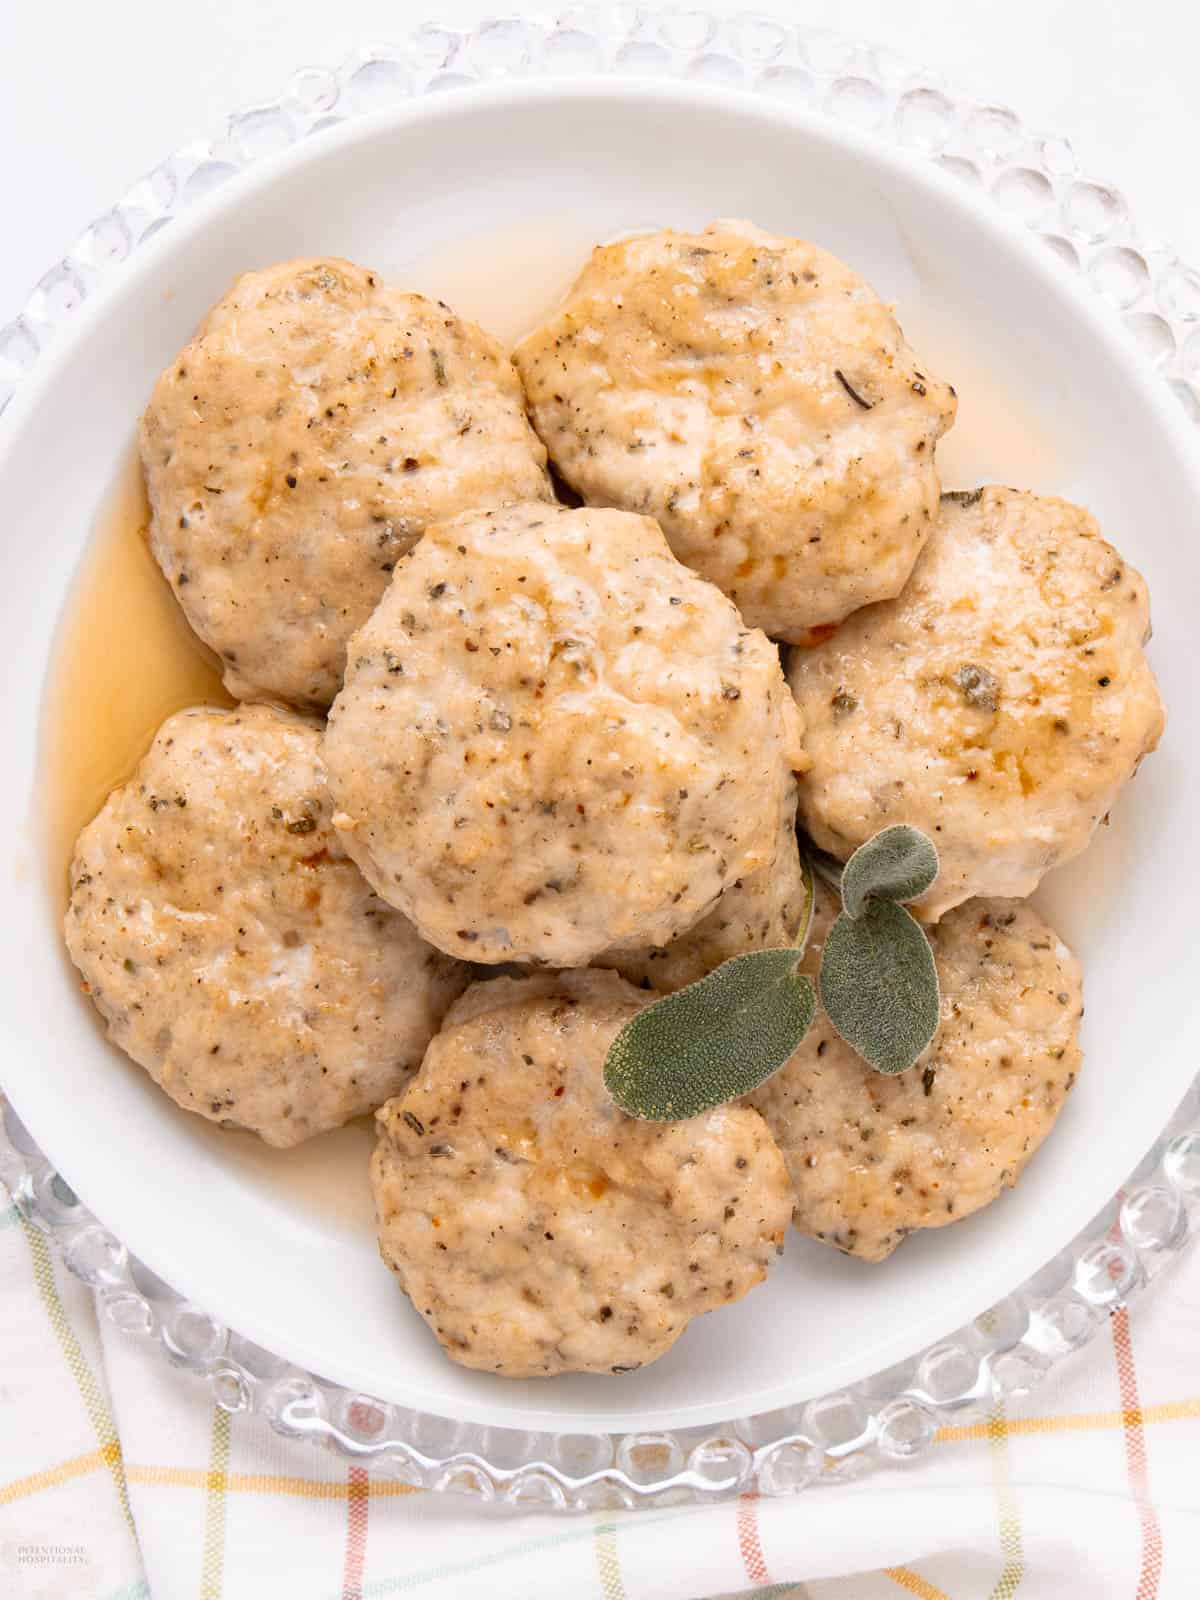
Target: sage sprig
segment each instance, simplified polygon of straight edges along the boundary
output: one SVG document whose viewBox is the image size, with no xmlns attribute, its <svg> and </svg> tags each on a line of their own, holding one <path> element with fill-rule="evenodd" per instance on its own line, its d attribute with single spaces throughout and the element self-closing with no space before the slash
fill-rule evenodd
<svg viewBox="0 0 1200 1600">
<path fill-rule="evenodd" d="M 939 864 L 935 846 L 926 834 L 906 825 L 895 825 L 879 832 L 852 855 L 841 874 L 842 909 L 826 937 L 819 976 L 820 998 L 832 1025 L 851 1047 L 879 1072 L 892 1076 L 912 1066 L 930 1043 L 939 1023 L 940 1008 L 939 984 L 931 947 L 918 923 L 900 902 L 919 898 L 936 880 Z"/>
<path fill-rule="evenodd" d="M 604 1068 L 604 1084 L 616 1104 L 630 1116 L 651 1121 L 683 1120 L 751 1092 L 783 1065 L 806 1034 L 816 1011 L 816 996 L 812 979 L 796 971 L 804 951 L 789 948 L 746 953 L 729 959 L 706 976 L 641 1011 L 626 1024 L 609 1049 Z"/>
<path fill-rule="evenodd" d="M 916 899 L 933 885 L 938 873 L 939 863 L 936 847 L 924 832 L 907 825 L 893 825 L 879 832 L 852 854 L 842 870 L 840 889 L 844 911 L 851 919 L 860 917 L 871 899 L 899 902 Z"/>
<path fill-rule="evenodd" d="M 912 1066 L 931 1042 L 939 1021 L 940 995 L 932 950 L 920 926 L 901 902 L 919 898 L 935 881 L 940 863 L 932 840 L 915 828 L 900 824 L 883 830 L 856 851 L 842 868 L 818 852 L 804 855 L 807 902 L 794 947 L 746 953 L 728 960 L 702 979 L 646 1007 L 627 1023 L 610 1047 L 604 1069 L 605 1085 L 617 1105 L 634 1118 L 656 1121 L 684 1119 L 751 1092 L 789 1060 L 811 1026 L 817 1004 L 813 981 L 798 969 L 811 926 L 815 901 L 813 869 L 837 887 L 844 903 L 825 940 L 818 982 L 821 1001 L 835 1030 L 873 1068 L 890 1076 Z"/>
<path fill-rule="evenodd" d="M 872 901 L 858 919 L 839 913 L 826 939 L 819 979 L 821 1000 L 831 1023 L 846 1042 L 878 1072 L 892 1076 L 912 1066 L 929 1044 L 938 1025 L 940 1005 L 937 974 L 930 947 L 918 923 L 903 906 L 884 899 Z"/>
</svg>

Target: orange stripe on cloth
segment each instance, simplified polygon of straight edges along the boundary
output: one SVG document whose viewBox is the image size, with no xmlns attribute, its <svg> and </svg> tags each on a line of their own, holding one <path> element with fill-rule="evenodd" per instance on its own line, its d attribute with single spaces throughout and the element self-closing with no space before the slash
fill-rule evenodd
<svg viewBox="0 0 1200 1600">
<path fill-rule="evenodd" d="M 999 1429 L 1007 1437 L 1048 1433 L 1097 1431 L 1200 1418 L 1200 1397 L 1146 1407 L 1135 1406 L 1103 1412 L 1006 1419 Z M 956 1443 L 990 1439 L 995 1429 L 993 1422 L 946 1426 L 938 1430 L 936 1441 L 940 1443 Z"/>
<path fill-rule="evenodd" d="M 352 1492 L 348 1483 L 266 1474 L 227 1472 L 219 1475 L 225 1491 L 287 1495 L 324 1500 L 347 1500 Z M 154 1486 L 208 1489 L 216 1476 L 208 1470 L 142 1465 L 126 1466 L 126 1476 L 131 1483 Z M 385 1480 L 370 1480 L 367 1491 L 368 1498 L 393 1497 L 421 1493 L 419 1489 L 403 1483 Z"/>
<path fill-rule="evenodd" d="M 739 1497 L 736 1526 L 739 1551 L 747 1577 L 756 1585 L 764 1585 L 772 1582 L 765 1560 L 762 1548 L 756 1509 L 757 1493 L 751 1492 Z"/>
<path fill-rule="evenodd" d="M 918 1600 L 951 1600 L 944 1592 L 916 1573 L 906 1568 L 884 1568 L 884 1575 L 908 1592 L 918 1597 Z"/>
<path fill-rule="evenodd" d="M 1145 1435 L 1143 1430 L 1135 1363 L 1127 1308 L 1121 1307 L 1111 1318 L 1112 1337 L 1122 1403 L 1127 1418 L 1138 1418 L 1124 1422 L 1124 1436 L 1128 1475 L 1138 1512 L 1141 1534 L 1141 1564 L 1135 1600 L 1153 1600 L 1158 1595 L 1163 1563 L 1163 1546 L 1161 1526 L 1150 1498 Z"/>
<path fill-rule="evenodd" d="M 59 1463 L 55 1466 L 12 1481 L 0 1487 L 0 1506 L 88 1474 L 105 1465 L 112 1466 L 114 1456 L 119 1460 L 119 1446 L 110 1445 L 86 1453 Z"/>
<path fill-rule="evenodd" d="M 35 1285 L 62 1353 L 74 1380 L 99 1445 L 102 1459 L 109 1471 L 120 1508 L 130 1531 L 136 1536 L 123 1467 L 119 1438 L 104 1395 L 72 1327 L 58 1292 L 52 1263 L 45 1238 L 31 1223 L 21 1218 L 24 1235 L 30 1254 Z"/>
<path fill-rule="evenodd" d="M 626 1600 L 626 1593 L 620 1569 L 617 1547 L 616 1525 L 612 1523 L 600 1523 L 595 1526 L 595 1555 L 603 1600 Z"/>
<path fill-rule="evenodd" d="M 214 1405 L 210 1438 L 209 1467 L 205 1477 L 206 1492 L 201 1572 L 200 1600 L 220 1600 L 223 1586 L 225 1534 L 225 1519 L 230 1437 L 230 1414 Z"/>
<path fill-rule="evenodd" d="M 1023 1548 L 1017 1501 L 1012 1485 L 1007 1436 L 1005 1429 L 1006 1417 L 1003 1404 L 999 1402 L 989 1416 L 989 1453 L 991 1461 L 993 1483 L 998 1505 L 999 1539 L 1003 1563 L 1001 1572 L 991 1592 L 990 1600 L 1012 1600 L 1024 1576 Z"/>
<path fill-rule="evenodd" d="M 360 1466 L 349 1467 L 347 1483 L 347 1531 L 343 1575 L 342 1600 L 361 1600 L 368 1526 L 368 1514 L 370 1491 L 369 1472 Z"/>
</svg>

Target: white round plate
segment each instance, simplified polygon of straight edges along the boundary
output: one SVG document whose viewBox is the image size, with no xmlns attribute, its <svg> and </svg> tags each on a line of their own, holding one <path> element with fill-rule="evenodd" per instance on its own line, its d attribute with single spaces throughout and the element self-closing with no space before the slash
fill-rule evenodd
<svg viewBox="0 0 1200 1600">
<path fill-rule="evenodd" d="M 9 775 L 0 795 L 8 887 L 0 983 L 4 1085 L 26 1127 L 84 1202 L 137 1256 L 190 1301 L 298 1367 L 392 1403 L 502 1428 L 616 1432 L 708 1426 L 824 1395 L 902 1362 L 1014 1290 L 1093 1219 L 1160 1133 L 1193 1079 L 1200 993 L 1190 969 L 1197 873 L 1188 847 L 1200 772 L 1193 652 L 1200 549 L 1194 535 L 1200 492 L 1194 441 L 1181 407 L 1110 312 L 1030 233 L 948 172 L 798 106 L 680 81 L 510 82 L 413 102 L 351 123 L 269 159 L 187 211 L 96 293 L 16 395 L 6 419 L 0 483 L 8 555 L 0 611 L 11 660 L 1 718 Z M 64 956 L 39 844 L 39 718 L 43 683 L 70 578 L 154 378 L 237 272 L 297 254 L 344 253 L 401 282 L 497 239 L 497 276 L 545 275 L 551 237 L 577 246 L 647 224 L 693 227 L 725 214 L 819 241 L 860 269 L 896 308 L 924 363 L 959 387 L 961 418 L 942 455 L 948 488 L 993 478 L 1082 500 L 1149 581 L 1157 628 L 1151 655 L 1172 717 L 1168 734 L 1084 859 L 1054 874 L 1038 898 L 1086 970 L 1085 1069 L 1055 1132 L 1014 1191 L 971 1220 L 909 1240 L 884 1266 L 869 1267 L 793 1235 L 770 1281 L 739 1306 L 695 1323 L 664 1360 L 619 1380 L 586 1377 L 507 1383 L 448 1363 L 375 1254 L 366 1177 L 367 1134 L 353 1128 L 284 1154 L 180 1112 L 105 1040 Z"/>
</svg>

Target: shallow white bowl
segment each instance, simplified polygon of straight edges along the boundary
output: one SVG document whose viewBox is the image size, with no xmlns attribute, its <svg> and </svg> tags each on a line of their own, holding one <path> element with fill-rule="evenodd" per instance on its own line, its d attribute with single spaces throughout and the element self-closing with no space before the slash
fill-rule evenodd
<svg viewBox="0 0 1200 1600">
<path fill-rule="evenodd" d="M 1192 533 L 1200 503 L 1200 471 L 1183 414 L 1133 345 L 1041 246 L 953 179 L 798 110 L 684 84 L 582 81 L 573 85 L 524 83 L 421 101 L 298 147 L 219 191 L 156 239 L 80 314 L 6 416 L 0 479 L 7 561 L 0 611 L 12 663 L 1 715 L 9 775 L 1 794 L 8 888 L 0 989 L 4 1084 L 25 1124 L 90 1209 L 164 1280 L 243 1334 L 315 1373 L 424 1411 L 524 1429 L 650 1429 L 703 1425 L 787 1405 L 886 1369 L 975 1316 L 1026 1279 L 1104 1205 L 1162 1128 L 1193 1077 L 1200 990 L 1190 970 L 1197 873 L 1187 848 L 1200 773 L 1191 655 L 1200 555 Z M 343 253 L 396 277 L 462 242 L 486 257 L 489 230 L 505 230 L 498 275 L 546 275 L 545 261 L 521 263 L 517 224 L 531 223 L 525 248 L 540 255 L 548 221 L 581 242 L 652 224 L 698 225 L 726 214 L 818 240 L 857 266 L 892 300 L 927 365 L 959 386 L 963 412 L 942 456 L 948 486 L 998 479 L 1083 500 L 1151 584 L 1157 631 L 1152 657 L 1173 717 L 1167 738 L 1084 859 L 1052 876 L 1039 899 L 1087 969 L 1086 1068 L 1055 1133 L 1015 1190 L 979 1217 L 909 1241 L 885 1266 L 869 1268 L 795 1236 L 769 1283 L 736 1308 L 696 1322 L 666 1359 L 629 1377 L 513 1384 L 460 1370 L 446 1361 L 376 1256 L 365 1171 L 368 1135 L 355 1127 L 285 1155 L 181 1113 L 105 1041 L 62 953 L 42 852 L 38 755 L 40 703 L 58 615 L 94 518 L 153 380 L 236 272 L 294 254 Z"/>
</svg>

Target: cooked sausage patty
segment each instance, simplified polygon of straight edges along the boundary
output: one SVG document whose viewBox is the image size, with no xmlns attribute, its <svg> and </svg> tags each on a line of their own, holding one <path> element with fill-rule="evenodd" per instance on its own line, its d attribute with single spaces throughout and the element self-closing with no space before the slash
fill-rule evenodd
<svg viewBox="0 0 1200 1600">
<path fill-rule="evenodd" d="M 441 304 L 386 286 L 375 274 L 340 259 L 290 261 L 242 276 L 159 379 L 141 425 L 141 450 L 153 512 L 152 548 L 195 630 L 222 658 L 227 686 L 237 697 L 277 696 L 305 708 L 326 707 L 342 682 L 346 641 L 379 601 L 396 563 L 432 520 L 511 500 L 550 497 L 544 450 L 528 426 L 516 372 L 494 339 Z"/>
<path fill-rule="evenodd" d="M 794 793 L 793 767 L 801 764 L 800 727 L 773 645 L 745 625 L 727 598 L 676 562 L 654 522 L 617 511 L 555 508 L 530 503 L 435 524 L 401 565 L 381 605 L 352 642 L 346 682 L 331 711 L 325 753 L 343 841 L 380 894 L 403 910 L 432 944 L 483 963 L 522 961 L 565 967 L 584 965 L 600 952 L 667 943 L 705 915 L 725 886 L 769 863 Z"/>
<path fill-rule="evenodd" d="M 806 875 L 800 857 L 793 815 L 788 815 L 781 829 L 775 856 L 769 865 L 730 884 L 706 916 L 666 947 L 645 949 L 598 958 L 598 965 L 614 967 L 631 983 L 666 994 L 699 980 L 727 960 L 750 951 L 793 946 L 806 921 L 808 897 Z"/>
<path fill-rule="evenodd" d="M 766 1119 L 787 1160 L 796 1195 L 795 1224 L 802 1231 L 870 1262 L 884 1259 L 911 1231 L 955 1222 L 993 1201 L 1015 1179 L 1052 1127 L 1082 1061 L 1077 1035 L 1083 1007 L 1081 971 L 1075 958 L 1037 912 L 1022 901 L 988 898 L 962 904 L 929 930 L 941 987 L 941 1024 L 926 1054 L 908 1072 L 888 1077 L 873 1070 L 838 1035 L 823 1012 L 786 1066 L 747 1099 Z M 803 968 L 816 975 L 822 944 L 838 905 L 834 896 L 818 882 L 816 921 Z"/>
<path fill-rule="evenodd" d="M 611 1041 L 646 999 L 611 973 L 589 971 L 476 984 L 451 1011 L 414 1081 L 378 1113 L 379 1140 L 372 1164 L 381 1253 L 452 1360 L 515 1378 L 565 1372 L 624 1372 L 659 1358 L 694 1317 L 738 1299 L 763 1279 L 785 1233 L 793 1202 L 784 1163 L 759 1114 L 727 1105 L 685 1122 L 657 1124 L 632 1120 L 617 1109 L 604 1090 L 601 1069 Z"/>
<path fill-rule="evenodd" d="M 316 725 L 262 706 L 231 713 L 200 708 L 169 717 L 131 781 L 115 790 L 76 846 L 65 932 L 69 950 L 112 1037 L 181 1106 L 223 1124 L 251 1129 L 272 1145 L 289 1146 L 373 1109 L 399 1090 L 417 1065 L 445 1010 L 466 983 L 466 968 L 424 944 L 406 920 L 371 892 L 333 831 Z"/>
<path fill-rule="evenodd" d="M 733 598 L 749 624 L 785 640 L 804 641 L 858 607 L 899 593 L 932 526 L 939 500 L 933 448 L 956 414 L 953 390 L 932 378 L 910 350 L 892 314 L 866 283 L 834 256 L 810 244 L 725 220 L 697 234 L 663 230 L 598 248 L 561 308 L 515 352 L 534 422 L 559 473 L 587 502 L 655 515 L 677 555 Z"/>
<path fill-rule="evenodd" d="M 947 496 L 938 529 L 900 597 L 859 612 L 818 649 L 794 651 L 788 676 L 805 718 L 812 767 L 800 791 L 801 818 L 818 844 L 843 859 L 882 827 L 903 821 L 925 830 L 938 845 L 942 871 L 916 909 L 930 919 L 973 895 L 1030 895 L 1046 870 L 1084 851 L 1096 827 L 1163 730 L 1164 711 L 1142 647 L 1150 632 L 1145 580 L 1106 542 L 1088 512 L 1061 500 L 994 487 L 970 494 Z"/>
</svg>

